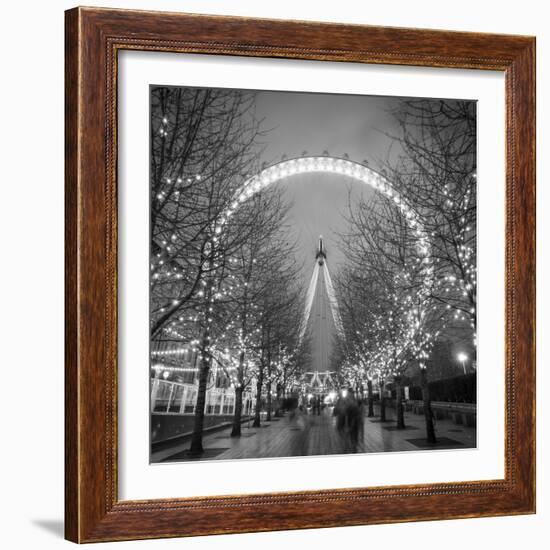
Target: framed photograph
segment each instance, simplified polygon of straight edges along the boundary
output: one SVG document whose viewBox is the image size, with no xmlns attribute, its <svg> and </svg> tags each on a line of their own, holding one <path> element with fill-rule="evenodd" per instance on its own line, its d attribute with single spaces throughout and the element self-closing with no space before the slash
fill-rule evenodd
<svg viewBox="0 0 550 550">
<path fill-rule="evenodd" d="M 66 11 L 66 537 L 76 543 L 534 513 L 535 504 L 535 39 L 531 37 L 87 8 Z"/>
</svg>

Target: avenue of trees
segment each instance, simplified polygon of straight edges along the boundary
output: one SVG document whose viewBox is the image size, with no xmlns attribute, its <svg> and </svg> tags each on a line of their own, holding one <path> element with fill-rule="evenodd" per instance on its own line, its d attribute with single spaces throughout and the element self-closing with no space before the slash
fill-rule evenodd
<svg viewBox="0 0 550 550">
<path fill-rule="evenodd" d="M 297 365 L 305 343 L 298 342 L 303 304 L 302 289 L 296 287 L 296 271 L 286 221 L 288 206 L 277 186 L 260 191 L 241 203 L 238 192 L 248 177 L 258 171 L 259 143 L 262 137 L 261 124 L 254 115 L 254 95 L 234 90 L 171 88 L 161 87 L 152 90 L 151 109 L 151 328 L 152 350 L 173 349 L 179 345 L 191 345 L 198 354 L 198 388 L 191 452 L 201 454 L 207 387 L 213 365 L 225 373 L 235 390 L 235 409 L 232 436 L 240 436 L 244 390 L 256 380 L 258 400 L 266 398 L 270 415 L 272 394 L 278 395 L 291 385 L 297 374 Z"/>
<path fill-rule="evenodd" d="M 199 355 L 195 370 L 199 380 L 190 453 L 201 454 L 208 384 L 213 369 L 221 370 L 234 388 L 235 404 L 231 436 L 241 436 L 244 392 L 256 384 L 255 425 L 259 425 L 262 407 L 271 418 L 274 399 L 278 402 L 290 388 L 299 385 L 304 365 L 308 362 L 308 338 L 302 338 L 305 289 L 301 288 L 288 214 L 289 206 L 280 187 L 272 185 L 243 194 L 243 184 L 261 168 L 263 124 L 256 116 L 254 93 L 233 90 L 156 87 L 151 90 L 151 352 L 189 346 Z M 390 382 L 396 390 L 397 428 L 405 428 L 401 397 L 403 377 L 415 371 L 421 378 L 428 440 L 435 442 L 428 383 L 433 367 L 433 347 L 446 339 L 463 339 L 475 353 L 476 309 L 476 104 L 468 101 L 405 99 L 393 114 L 400 130 L 393 138 L 397 153 L 379 169 L 392 184 L 393 198 L 376 192 L 350 205 L 347 215 L 350 228 L 341 236 L 347 262 L 336 275 L 335 289 L 344 331 L 335 344 L 334 363 L 343 384 L 367 390 L 370 416 L 374 414 L 373 392 L 381 395 L 380 416 L 385 419 L 385 389 Z M 407 213 L 420 221 L 429 245 L 428 253 Z M 396 197 L 407 208 L 396 208 Z"/>
<path fill-rule="evenodd" d="M 401 382 L 404 375 L 416 372 L 421 378 L 428 441 L 435 442 L 428 387 L 433 347 L 438 338 L 469 339 L 468 345 L 475 349 L 476 309 L 476 128 L 475 103 L 464 101 L 406 100 L 394 114 L 401 130 L 394 139 L 399 153 L 394 161 L 386 163 L 382 170 L 406 205 L 419 216 L 430 243 L 430 258 L 425 257 L 407 220 L 391 199 L 377 193 L 349 207 L 349 232 L 342 236 L 347 256 L 346 266 L 338 275 L 337 289 L 345 336 L 339 343 L 337 357 L 342 378 L 349 385 L 368 389 L 369 415 L 373 415 L 373 381 L 378 382 L 381 400 L 380 415 L 385 421 L 385 390 L 388 383 L 393 383 L 396 390 L 397 428 L 404 428 Z"/>
</svg>

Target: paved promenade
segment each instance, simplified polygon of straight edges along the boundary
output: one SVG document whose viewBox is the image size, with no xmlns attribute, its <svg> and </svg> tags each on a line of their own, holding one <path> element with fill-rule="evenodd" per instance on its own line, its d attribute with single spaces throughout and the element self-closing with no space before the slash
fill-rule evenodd
<svg viewBox="0 0 550 550">
<path fill-rule="evenodd" d="M 370 418 L 364 417 L 363 430 L 356 444 L 347 435 L 339 433 L 335 425 L 335 419 L 327 408 L 320 416 L 315 415 L 297 414 L 293 418 L 288 414 L 281 418 L 262 423 L 262 427 L 254 428 L 251 422 L 243 425 L 242 436 L 238 438 L 230 438 L 230 428 L 206 435 L 203 440 L 204 454 L 199 460 L 255 458 L 322 455 L 395 451 L 417 451 L 435 449 L 471 448 L 476 446 L 476 429 L 457 424 L 449 420 L 439 420 L 436 424 L 436 435 L 439 442 L 435 445 L 427 445 L 425 438 L 424 416 L 406 413 L 405 418 L 406 429 L 396 430 L 393 409 L 387 409 L 388 422 L 380 422 L 378 418 Z M 191 460 L 187 453 L 189 442 L 180 442 L 172 447 L 155 453 L 152 458 L 153 462 L 170 462 Z"/>
</svg>

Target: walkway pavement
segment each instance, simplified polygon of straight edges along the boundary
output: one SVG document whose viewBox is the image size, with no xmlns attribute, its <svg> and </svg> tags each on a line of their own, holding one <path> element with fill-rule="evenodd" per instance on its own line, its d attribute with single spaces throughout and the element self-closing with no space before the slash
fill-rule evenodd
<svg viewBox="0 0 550 550">
<path fill-rule="evenodd" d="M 377 418 L 364 418 L 363 433 L 356 445 L 346 436 L 337 431 L 334 418 L 327 409 L 320 416 L 299 414 L 292 418 L 288 414 L 284 417 L 263 423 L 261 427 L 253 428 L 251 422 L 243 424 L 242 436 L 238 438 L 230 438 L 230 428 L 207 435 L 202 439 L 205 452 L 200 458 L 193 458 L 188 455 L 189 442 L 179 443 L 170 448 L 153 454 L 152 462 L 172 462 L 192 460 L 232 459 L 324 455 L 397 451 L 413 451 L 435 449 L 471 448 L 476 447 L 476 429 L 455 424 L 450 420 L 438 420 L 436 426 L 436 435 L 439 441 L 434 445 L 427 444 L 425 437 L 424 416 L 406 412 L 405 419 L 406 429 L 396 430 L 393 409 L 387 409 L 388 421 L 382 422 Z"/>
</svg>

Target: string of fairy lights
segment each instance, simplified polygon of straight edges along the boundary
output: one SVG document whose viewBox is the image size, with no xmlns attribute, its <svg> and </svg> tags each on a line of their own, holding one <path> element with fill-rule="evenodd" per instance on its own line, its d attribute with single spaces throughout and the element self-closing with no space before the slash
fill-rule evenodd
<svg viewBox="0 0 550 550">
<path fill-rule="evenodd" d="M 432 256 L 431 241 L 420 216 L 394 188 L 386 177 L 364 165 L 347 159 L 324 156 L 308 156 L 279 162 L 248 178 L 234 194 L 210 228 L 210 237 L 204 252 L 208 259 L 207 276 L 201 280 L 194 296 L 199 306 L 191 313 L 179 314 L 180 299 L 172 298 L 158 308 L 157 313 L 179 312 L 163 331 L 166 336 L 181 344 L 176 347 L 152 351 L 153 371 L 173 373 L 198 372 L 202 359 L 224 372 L 235 386 L 243 384 L 243 379 L 237 376 L 243 365 L 239 357 L 246 352 L 245 367 L 252 372 L 257 364 L 262 329 L 259 323 L 259 304 L 251 303 L 248 325 L 255 327 L 244 333 L 234 319 L 217 328 L 216 342 L 188 337 L 190 332 L 196 332 L 197 328 L 209 330 L 217 320 L 217 304 L 245 290 L 250 282 L 238 275 L 239 259 L 232 257 L 226 259 L 234 273 L 226 273 L 221 281 L 216 278 L 222 255 L 220 244 L 226 227 L 238 209 L 256 193 L 281 179 L 304 173 L 326 173 L 351 177 L 381 192 L 398 209 L 414 235 L 416 255 L 413 275 L 406 270 L 395 276 L 406 282 L 412 275 L 423 281 L 417 291 L 404 296 L 397 291 L 393 297 L 394 307 L 383 313 L 372 316 L 366 338 L 348 337 L 339 316 L 335 294 L 331 284 L 331 308 L 337 315 L 340 337 L 345 340 L 346 356 L 340 371 L 346 380 L 386 380 L 401 373 L 413 358 L 425 369 L 435 341 L 441 332 L 443 323 L 438 330 L 428 330 L 427 325 L 431 297 L 435 291 L 450 295 L 446 308 L 453 310 L 452 317 L 455 321 L 467 321 L 474 329 L 476 316 L 475 299 L 477 273 L 474 248 L 470 242 L 473 228 L 464 222 L 456 236 L 462 277 L 450 272 L 436 278 L 436 261 Z M 177 261 L 179 234 L 175 231 L 159 241 L 151 263 L 151 284 L 177 284 L 186 278 L 185 266 Z M 166 185 L 175 189 L 172 196 L 179 200 L 178 186 L 203 181 L 203 174 L 190 175 L 165 179 Z M 275 375 L 295 358 L 296 350 L 283 349 L 273 361 Z M 446 204 L 449 209 L 468 208 L 471 197 L 468 189 L 459 206 L 449 190 Z M 470 297 L 471 305 L 467 308 L 454 306 L 453 296 Z M 184 362 L 186 366 L 173 365 L 166 362 L 180 359 L 194 355 L 195 363 Z M 158 134 L 164 139 L 169 135 L 168 120 L 164 117 Z M 159 190 L 155 198 L 161 203 L 171 196 L 164 190 Z M 302 321 L 298 346 L 304 336 Z M 306 310 L 312 306 L 308 291 Z M 289 384 L 297 384 L 295 375 L 289 379 Z M 181 329 L 190 324 L 192 330 Z"/>
<path fill-rule="evenodd" d="M 398 289 L 393 296 L 393 307 L 379 314 L 372 314 L 369 320 L 370 330 L 364 331 L 369 337 L 363 338 L 363 331 L 356 331 L 346 343 L 346 357 L 341 368 L 348 383 L 362 383 L 366 380 L 376 380 L 382 389 L 388 380 L 402 375 L 412 363 L 426 370 L 436 339 L 450 322 L 468 322 L 473 334 L 472 346 L 476 347 L 476 264 L 475 251 L 471 243 L 476 239 L 472 226 L 467 223 L 466 212 L 471 206 L 472 192 L 469 188 L 458 203 L 449 199 L 445 200 L 446 207 L 451 208 L 459 229 L 455 234 L 456 258 L 456 273 L 445 272 L 433 281 L 433 294 L 440 294 L 442 300 L 447 301 L 445 308 L 451 314 L 438 317 L 435 329 L 433 322 L 429 328 L 428 320 L 431 310 L 438 311 L 431 296 L 420 293 L 404 295 L 398 291 L 408 288 L 414 275 L 407 272 L 396 274 L 395 279 Z M 461 351 L 456 357 L 462 364 L 466 374 L 465 363 L 469 356 Z"/>
</svg>

